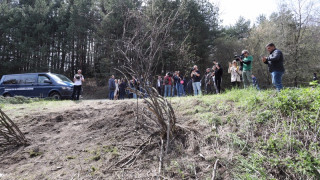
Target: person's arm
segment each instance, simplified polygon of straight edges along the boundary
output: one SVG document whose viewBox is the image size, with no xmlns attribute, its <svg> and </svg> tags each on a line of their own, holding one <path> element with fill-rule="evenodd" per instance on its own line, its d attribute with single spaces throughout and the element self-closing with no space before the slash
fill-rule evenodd
<svg viewBox="0 0 320 180">
<path fill-rule="evenodd" d="M 281 59 L 282 53 L 282 52 L 276 49 L 276 50 L 273 51 L 272 54 L 269 55 L 269 57 L 267 57 L 267 61 L 279 61 Z"/>
<path fill-rule="evenodd" d="M 244 64 L 250 65 L 251 63 L 251 61 L 243 61 Z"/>
<path fill-rule="evenodd" d="M 84 82 L 84 78 L 82 74 L 81 77 L 81 81 Z"/>
</svg>

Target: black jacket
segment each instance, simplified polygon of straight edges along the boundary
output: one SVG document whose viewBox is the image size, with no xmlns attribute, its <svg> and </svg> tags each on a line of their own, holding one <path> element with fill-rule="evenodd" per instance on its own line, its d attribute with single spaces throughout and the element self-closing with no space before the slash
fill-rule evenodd
<svg viewBox="0 0 320 180">
<path fill-rule="evenodd" d="M 281 51 L 277 49 L 274 49 L 270 54 L 265 63 L 266 64 L 268 64 L 269 72 L 277 71 L 282 72 L 286 71 L 285 70 L 283 65 L 283 61 L 284 61 L 283 55 Z"/>
</svg>

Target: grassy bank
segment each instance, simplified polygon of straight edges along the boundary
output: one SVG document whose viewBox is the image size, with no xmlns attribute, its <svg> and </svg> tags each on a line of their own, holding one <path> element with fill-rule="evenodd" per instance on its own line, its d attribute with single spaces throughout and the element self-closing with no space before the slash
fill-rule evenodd
<svg viewBox="0 0 320 180">
<path fill-rule="evenodd" d="M 206 135 L 206 141 L 218 148 L 215 153 L 220 160 L 222 165 L 229 169 L 234 179 L 320 179 L 320 144 L 319 146 L 320 139 L 319 135 L 320 127 L 319 117 L 320 105 L 320 88 L 300 88 L 298 89 L 286 89 L 278 93 L 273 90 L 259 91 L 252 89 L 231 90 L 223 94 L 198 97 L 189 97 L 185 98 L 184 103 L 179 105 L 179 110 L 189 115 L 193 115 L 200 121 L 207 124 L 208 128 L 211 128 L 211 133 Z M 196 99 L 197 104 L 187 102 L 192 100 Z M 228 156 L 225 155 L 228 150 Z M 177 99 L 173 101 L 181 101 Z"/>
</svg>

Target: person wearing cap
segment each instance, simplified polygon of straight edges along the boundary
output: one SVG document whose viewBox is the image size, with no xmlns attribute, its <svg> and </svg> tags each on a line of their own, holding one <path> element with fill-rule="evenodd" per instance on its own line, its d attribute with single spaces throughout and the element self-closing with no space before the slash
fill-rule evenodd
<svg viewBox="0 0 320 180">
<path fill-rule="evenodd" d="M 282 77 L 285 71 L 284 64 L 283 66 L 284 58 L 282 53 L 280 50 L 276 49 L 275 45 L 272 43 L 270 43 L 266 45 L 266 48 L 269 53 L 270 53 L 268 57 L 262 57 L 262 61 L 266 64 L 268 65 L 269 72 L 271 73 L 272 80 L 272 84 L 276 87 L 277 91 L 279 91 L 283 88 L 282 81 Z"/>
<path fill-rule="evenodd" d="M 240 87 L 241 77 L 240 79 L 241 72 L 239 66 L 237 66 L 237 61 L 235 60 L 233 60 L 232 63 L 229 62 L 228 74 L 229 72 L 231 75 L 231 83 L 233 87 Z"/>
<path fill-rule="evenodd" d="M 252 65 L 253 57 L 250 55 L 249 54 L 248 50 L 243 50 L 242 53 L 244 57 L 243 59 L 240 59 L 240 62 L 243 63 L 242 76 L 244 87 L 245 88 L 250 87 L 251 83 L 252 85 L 252 80 L 251 76 L 252 72 Z"/>
</svg>

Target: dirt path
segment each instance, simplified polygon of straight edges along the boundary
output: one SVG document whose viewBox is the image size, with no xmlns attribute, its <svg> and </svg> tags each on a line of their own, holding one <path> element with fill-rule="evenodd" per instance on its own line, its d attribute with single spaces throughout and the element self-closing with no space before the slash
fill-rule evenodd
<svg viewBox="0 0 320 180">
<path fill-rule="evenodd" d="M 0 179 L 120 179 L 155 179 L 158 174 L 158 170 L 160 149 L 159 138 L 149 142 L 142 150 L 137 149 L 141 144 L 147 140 L 150 135 L 157 127 L 152 121 L 144 120 L 140 120 L 141 126 L 137 126 L 137 122 L 135 114 L 136 101 L 132 100 L 117 101 L 101 100 L 85 100 L 80 102 L 66 101 L 62 101 L 50 102 L 46 101 L 29 104 L 15 105 L 7 105 L 3 109 L 17 124 L 30 142 L 31 145 L 24 147 L 12 147 L 5 149 L 0 149 Z M 175 151 L 168 156 L 166 167 L 170 167 L 167 171 L 172 179 L 180 179 L 181 175 L 177 174 L 181 169 L 185 169 L 187 175 L 182 176 L 192 177 L 193 169 L 187 168 L 190 166 L 200 169 L 208 167 L 208 163 L 198 155 L 200 152 L 198 145 L 186 142 L 183 146 L 175 148 Z M 178 111 L 177 114 L 180 124 L 192 125 L 198 128 L 202 126 L 195 121 L 187 118 L 183 119 Z M 119 161 L 137 150 L 143 152 L 136 158 L 131 160 L 127 158 L 124 162 Z M 210 168 L 206 171 L 198 172 L 203 174 L 210 173 Z M 209 154 L 208 147 L 204 150 Z M 203 151 L 202 154 L 206 155 Z"/>
</svg>

